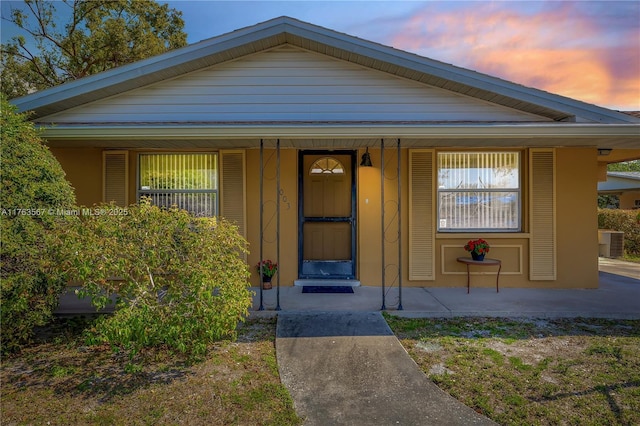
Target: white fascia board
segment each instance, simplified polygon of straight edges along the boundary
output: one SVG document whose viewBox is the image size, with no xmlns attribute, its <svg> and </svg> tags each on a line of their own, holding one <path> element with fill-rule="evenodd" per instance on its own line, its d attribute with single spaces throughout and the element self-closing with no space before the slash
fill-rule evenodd
<svg viewBox="0 0 640 426">
<path fill-rule="evenodd" d="M 625 138 L 631 141 L 629 148 L 640 148 L 640 126 L 619 124 L 612 125 L 584 124 L 559 124 L 552 125 L 538 124 L 513 126 L 492 124 L 484 125 L 408 125 L 402 126 L 365 124 L 361 125 L 341 125 L 337 124 L 307 125 L 272 124 L 267 126 L 259 125 L 152 125 L 141 126 L 105 125 L 62 126 L 44 127 L 43 138 L 48 139 L 155 139 L 159 140 L 172 138 L 189 139 L 254 138 L 383 138 L 387 137 L 414 138 L 444 138 L 469 139 L 492 138 L 496 139 L 513 138 L 578 138 L 582 140 L 608 138 Z"/>
</svg>

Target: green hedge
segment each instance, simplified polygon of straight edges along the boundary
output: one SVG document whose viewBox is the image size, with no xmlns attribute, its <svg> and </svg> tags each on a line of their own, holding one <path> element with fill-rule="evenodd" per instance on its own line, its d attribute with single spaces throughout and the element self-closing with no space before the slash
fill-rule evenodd
<svg viewBox="0 0 640 426">
<path fill-rule="evenodd" d="M 34 327 L 44 325 L 50 320 L 59 298 L 66 286 L 66 278 L 63 270 L 57 267 L 61 260 L 59 246 L 62 242 L 54 231 L 55 217 L 51 212 L 68 209 L 75 204 L 73 189 L 65 179 L 64 171 L 53 155 L 44 144 L 33 124 L 28 121 L 27 115 L 18 113 L 16 108 L 4 99 L 0 98 L 0 224 L 0 296 L 1 300 L 0 321 L 2 325 L 1 352 L 17 351 L 33 337 Z"/>
<path fill-rule="evenodd" d="M 73 244 L 66 246 L 65 261 L 59 266 L 69 271 L 72 278 L 85 284 L 79 294 L 89 296 L 96 308 L 104 308 L 113 294 L 118 296 L 115 313 L 101 318 L 93 330 L 92 343 L 109 343 L 115 347 L 135 352 L 146 347 L 166 347 L 185 353 L 200 355 L 205 353 L 209 344 L 224 338 L 235 338 L 237 324 L 246 317 L 252 302 L 252 294 L 248 280 L 250 273 L 243 256 L 247 249 L 247 242 L 239 234 L 236 226 L 222 219 L 194 217 L 185 211 L 173 208 L 167 210 L 151 205 L 150 200 L 142 200 L 140 204 L 122 208 L 112 205 L 93 206 L 92 213 L 65 217 L 66 224 L 60 229 Z"/>
<path fill-rule="evenodd" d="M 625 254 L 629 256 L 640 256 L 640 211 L 636 210 L 604 209 L 598 209 L 598 229 L 609 229 L 624 232 L 624 246 Z"/>
</svg>

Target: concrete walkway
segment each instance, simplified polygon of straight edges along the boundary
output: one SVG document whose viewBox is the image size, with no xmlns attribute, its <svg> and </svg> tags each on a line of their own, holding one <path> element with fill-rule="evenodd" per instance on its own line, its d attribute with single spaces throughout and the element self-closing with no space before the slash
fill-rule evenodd
<svg viewBox="0 0 640 426">
<path fill-rule="evenodd" d="M 495 424 L 445 393 L 426 377 L 400 344 L 379 312 L 329 312 L 301 313 L 283 312 L 278 315 L 276 345 L 277 361 L 282 382 L 290 391 L 298 414 L 305 419 L 305 426 L 346 425 L 491 425 Z"/>
<path fill-rule="evenodd" d="M 301 287 L 284 287 L 263 292 L 263 310 L 258 310 L 260 305 L 257 289 L 250 317 L 277 316 L 276 354 L 281 378 L 291 393 L 298 413 L 306 419 L 305 425 L 464 425 L 493 423 L 444 393 L 427 378 L 402 347 L 380 314 L 383 296 L 381 287 L 356 287 L 354 294 L 303 294 Z M 385 290 L 384 297 L 386 310 L 393 315 L 409 317 L 499 316 L 518 317 L 592 317 L 628 319 L 640 319 L 640 264 L 600 258 L 600 285 L 598 289 L 517 289 L 502 286 L 498 294 L 494 288 L 471 288 L 471 294 L 466 294 L 466 288 L 403 288 L 402 293 L 403 310 L 397 310 L 400 294 L 396 287 Z M 57 314 L 74 314 L 92 311 L 87 301 L 80 301 L 72 293 L 62 297 Z M 276 311 L 278 295 L 281 310 Z"/>
<path fill-rule="evenodd" d="M 277 290 L 263 293 L 264 311 L 252 311 L 251 316 L 277 315 L 276 355 L 281 379 L 291 394 L 298 414 L 305 419 L 305 426 L 329 425 L 465 425 L 494 423 L 448 395 L 431 382 L 410 357 L 393 334 L 381 315 L 382 291 L 376 287 L 358 287 L 353 294 L 302 294 L 300 287 L 284 287 L 279 290 L 281 311 L 267 310 L 276 307 Z M 385 304 L 389 312 L 395 315 L 411 317 L 498 316 L 519 317 L 579 317 L 640 318 L 640 265 L 606 259 L 601 263 L 600 288 L 592 290 L 518 289 L 504 288 L 497 294 L 493 288 L 474 288 L 468 295 L 465 288 L 407 288 L 402 291 L 403 310 L 396 310 L 400 296 L 397 287 L 385 292 Z M 254 308 L 260 307 L 256 296 Z"/>
</svg>

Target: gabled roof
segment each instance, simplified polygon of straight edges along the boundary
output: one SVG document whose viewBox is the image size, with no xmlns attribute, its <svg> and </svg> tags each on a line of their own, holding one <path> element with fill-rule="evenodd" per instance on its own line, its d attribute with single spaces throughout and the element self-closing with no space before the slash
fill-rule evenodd
<svg viewBox="0 0 640 426">
<path fill-rule="evenodd" d="M 610 171 L 612 172 L 607 172 L 607 176 L 614 177 L 623 178 L 640 181 L 640 172 L 635 171 L 623 172 L 618 172 Z"/>
<path fill-rule="evenodd" d="M 607 180 L 603 182 L 598 182 L 598 192 L 611 192 L 634 191 L 640 191 L 640 172 L 607 172 Z"/>
<path fill-rule="evenodd" d="M 21 111 L 33 110 L 35 118 L 42 117 L 74 107 L 198 70 L 207 67 L 286 44 L 292 45 L 426 84 L 559 121 L 611 124 L 623 124 L 640 123 L 639 118 L 543 91 L 527 87 L 487 75 L 430 59 L 287 17 L 281 17 L 212 38 L 150 58 L 12 100 Z"/>
</svg>

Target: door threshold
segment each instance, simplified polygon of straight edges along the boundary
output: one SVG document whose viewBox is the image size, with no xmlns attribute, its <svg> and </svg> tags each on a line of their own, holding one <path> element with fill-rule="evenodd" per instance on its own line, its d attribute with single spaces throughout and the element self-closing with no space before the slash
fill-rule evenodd
<svg viewBox="0 0 640 426">
<path fill-rule="evenodd" d="M 342 286 L 357 287 L 361 285 L 359 280 L 351 279 L 299 279 L 294 281 L 294 286 Z"/>
</svg>

